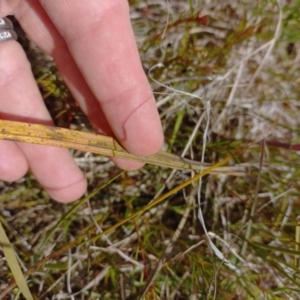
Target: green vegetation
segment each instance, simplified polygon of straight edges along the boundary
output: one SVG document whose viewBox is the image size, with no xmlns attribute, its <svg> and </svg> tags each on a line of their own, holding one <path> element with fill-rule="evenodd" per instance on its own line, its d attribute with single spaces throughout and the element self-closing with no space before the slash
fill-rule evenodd
<svg viewBox="0 0 300 300">
<path fill-rule="evenodd" d="M 251 1 L 194 1 L 148 1 L 130 0 L 132 20 L 143 65 L 154 90 L 165 133 L 166 150 L 180 155 L 185 150 L 187 157 L 199 160 L 215 164 L 229 155 L 235 156 L 230 164 L 241 164 L 247 168 L 247 176 L 210 175 L 171 196 L 134 219 L 112 230 L 113 226 L 148 205 L 151 200 L 179 185 L 194 175 L 146 165 L 142 170 L 122 173 L 107 159 L 74 151 L 74 158 L 85 172 L 89 183 L 88 195 L 76 203 L 64 205 L 52 201 L 40 187 L 31 174 L 16 183 L 0 183 L 0 221 L 15 251 L 31 292 L 36 299 L 260 299 L 300 299 L 299 251 L 300 245 L 300 159 L 299 155 L 300 95 L 299 81 L 300 75 L 300 0 L 282 1 L 282 8 L 273 0 Z M 57 125 L 90 131 L 90 126 L 59 77 L 52 62 L 23 38 L 41 91 Z M 19 291 L 16 287 L 9 289 L 12 277 L 4 257 L 0 262 L 0 295 L 6 294 L 8 299 L 18 299 Z M 198 219 L 199 200 L 207 232 Z"/>
</svg>

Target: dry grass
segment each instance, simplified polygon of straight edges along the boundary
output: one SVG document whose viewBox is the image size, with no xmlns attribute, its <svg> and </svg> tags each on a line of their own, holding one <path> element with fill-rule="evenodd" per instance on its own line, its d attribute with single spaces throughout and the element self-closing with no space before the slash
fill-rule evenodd
<svg viewBox="0 0 300 300">
<path fill-rule="evenodd" d="M 297 146 L 299 127 L 300 24 L 299 1 L 191 1 L 145 1 L 131 0 L 132 20 L 144 67 L 153 86 L 166 137 L 165 150 L 208 162 L 215 162 L 244 148 L 242 155 L 236 156 L 236 161 L 248 167 L 248 175 L 244 178 L 210 175 L 197 184 L 177 193 L 132 221 L 128 222 L 98 239 L 91 239 L 95 231 L 105 230 L 144 207 L 155 197 L 166 192 L 191 177 L 190 173 L 177 173 L 156 167 L 146 167 L 138 171 L 125 173 L 107 185 L 108 181 L 120 172 L 109 160 L 86 153 L 74 152 L 75 159 L 85 172 L 89 182 L 89 195 L 79 203 L 64 205 L 55 203 L 42 190 L 30 174 L 18 182 L 0 184 L 0 219 L 15 250 L 24 272 L 33 266 L 38 266 L 28 277 L 28 286 L 36 299 L 177 299 L 300 299 L 299 258 L 299 233 L 298 218 L 300 211 L 299 155 Z M 33 62 L 33 69 L 57 125 L 88 129 L 88 123 L 57 76 L 55 68 L 43 54 L 36 55 L 36 49 L 30 45 L 28 52 Z M 10 284 L 11 278 L 5 258 L 0 256 L 0 293 Z M 17 299 L 17 288 L 8 291 L 7 299 Z M 58 250 L 71 244 L 71 249 L 56 256 Z M 198 217 L 200 206 L 206 228 L 204 229 Z M 82 234 L 86 235 L 79 243 L 71 243 Z M 46 262 L 40 260 L 48 255 L 54 258 Z M 262 143 L 242 148 L 254 141 Z"/>
</svg>

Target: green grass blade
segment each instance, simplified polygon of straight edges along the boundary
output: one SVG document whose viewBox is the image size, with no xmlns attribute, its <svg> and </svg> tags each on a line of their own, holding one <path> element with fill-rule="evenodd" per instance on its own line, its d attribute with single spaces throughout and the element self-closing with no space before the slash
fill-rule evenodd
<svg viewBox="0 0 300 300">
<path fill-rule="evenodd" d="M 2 246 L 3 252 L 6 259 L 9 267 L 12 273 L 14 279 L 17 285 L 22 293 L 26 299 L 27 300 L 33 300 L 33 298 L 29 289 L 25 278 L 17 260 L 15 254 L 14 250 L 5 232 L 1 222 L 0 223 L 0 243 Z"/>
</svg>

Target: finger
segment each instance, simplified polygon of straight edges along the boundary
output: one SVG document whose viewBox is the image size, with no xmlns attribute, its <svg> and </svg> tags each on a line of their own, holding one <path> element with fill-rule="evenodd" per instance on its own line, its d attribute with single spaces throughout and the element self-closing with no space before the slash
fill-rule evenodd
<svg viewBox="0 0 300 300">
<path fill-rule="evenodd" d="M 0 118 L 6 118 L 48 124 L 52 124 L 50 116 L 42 100 L 31 72 L 30 66 L 22 49 L 18 43 L 14 41 L 8 41 L 0 44 L 0 57 L 1 61 L 0 68 L 1 79 L 0 90 Z M 38 180 L 49 193 L 51 197 L 59 201 L 67 202 L 79 198 L 84 192 L 86 188 L 86 182 L 82 173 L 77 167 L 68 151 L 65 149 L 20 143 L 16 143 L 25 156 L 28 162 L 29 167 Z"/>
<path fill-rule="evenodd" d="M 19 179 L 25 175 L 28 169 L 27 159 L 22 152 L 16 145 L 14 142 L 6 141 L 0 141 L 0 180 L 9 181 L 14 181 Z"/>
<path fill-rule="evenodd" d="M 0 18 L 4 17 L 8 15 L 11 15 L 17 8 L 21 3 L 24 0 L 0 0 Z"/>
<path fill-rule="evenodd" d="M 162 130 L 153 95 L 141 65 L 130 21 L 127 1 L 123 0 L 108 1 L 101 1 L 101 5 L 97 2 L 90 2 L 85 6 L 81 0 L 67 0 L 58 2 L 48 0 L 41 2 L 52 20 L 67 43 L 68 47 L 88 84 L 99 103 L 114 134 L 127 150 L 137 155 L 148 155 L 158 151 L 163 141 Z"/>
<path fill-rule="evenodd" d="M 27 1 L 22 4 L 15 13 L 15 15 L 30 38 L 45 51 L 53 56 L 64 79 L 73 95 L 74 96 L 84 112 L 89 118 L 95 130 L 99 133 L 112 136 L 114 135 L 110 127 L 107 122 L 98 102 L 86 83 L 74 61 L 70 54 L 65 42 L 41 7 L 37 1 Z M 113 158 L 112 159 L 121 169 L 130 170 L 140 168 L 143 164 L 136 162 Z"/>
</svg>

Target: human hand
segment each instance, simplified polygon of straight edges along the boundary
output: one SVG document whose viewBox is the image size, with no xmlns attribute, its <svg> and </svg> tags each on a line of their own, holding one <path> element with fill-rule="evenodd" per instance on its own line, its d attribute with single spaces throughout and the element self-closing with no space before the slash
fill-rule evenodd
<svg viewBox="0 0 300 300">
<path fill-rule="evenodd" d="M 150 155 L 159 150 L 163 141 L 161 125 L 152 92 L 141 65 L 129 17 L 128 4 L 126 0 L 104 0 L 94 1 L 68 0 L 61 1 L 47 0 L 0 0 L 0 18 L 12 14 L 17 18 L 28 37 L 42 49 L 53 57 L 61 74 L 70 90 L 98 133 L 115 136 L 125 149 L 136 155 Z M 61 148 L 4 141 L 0 141 L 0 180 L 13 181 L 23 176 L 29 168 L 54 200 L 68 202 L 78 199 L 86 190 L 86 179 L 74 162 L 69 152 Z M 11 40 L 0 43 L 0 119 L 19 120 L 44 124 L 53 124 L 44 103 L 31 72 L 30 66 L 22 48 L 16 41 Z M 115 164 L 124 169 L 134 169 L 143 166 L 139 163 L 114 159 Z"/>
</svg>

